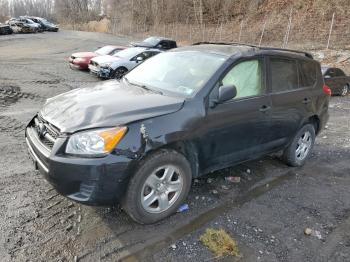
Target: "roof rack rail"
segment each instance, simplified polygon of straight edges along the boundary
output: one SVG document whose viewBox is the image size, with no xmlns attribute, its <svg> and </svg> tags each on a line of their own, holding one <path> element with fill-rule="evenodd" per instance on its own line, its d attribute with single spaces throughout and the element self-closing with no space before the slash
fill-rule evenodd
<svg viewBox="0 0 350 262">
<path fill-rule="evenodd" d="M 313 58 L 312 54 L 308 53 L 308 52 L 290 49 L 281 48 L 269 47 L 259 46 L 250 44 L 235 42 L 207 42 L 203 41 L 205 42 L 198 42 L 191 44 L 194 45 L 210 44 L 223 45 L 239 45 L 252 47 L 257 48 L 261 50 L 269 50 L 274 51 L 272 50 L 280 51 L 291 52 L 295 53 L 302 54 L 311 59 L 313 59 Z"/>
</svg>

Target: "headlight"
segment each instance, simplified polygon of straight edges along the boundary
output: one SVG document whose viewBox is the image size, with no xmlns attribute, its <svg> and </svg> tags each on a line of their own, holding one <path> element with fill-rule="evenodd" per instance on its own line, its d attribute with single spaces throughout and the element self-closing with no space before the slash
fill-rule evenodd
<svg viewBox="0 0 350 262">
<path fill-rule="evenodd" d="M 77 58 L 76 57 L 75 62 L 84 62 L 87 60 L 84 58 Z"/>
<path fill-rule="evenodd" d="M 70 154 L 81 155 L 100 155 L 108 153 L 112 151 L 122 138 L 127 131 L 127 127 L 117 127 L 115 128 L 101 129 L 90 131 L 85 131 L 74 134 L 70 137 L 66 147 L 66 153 Z"/>
</svg>

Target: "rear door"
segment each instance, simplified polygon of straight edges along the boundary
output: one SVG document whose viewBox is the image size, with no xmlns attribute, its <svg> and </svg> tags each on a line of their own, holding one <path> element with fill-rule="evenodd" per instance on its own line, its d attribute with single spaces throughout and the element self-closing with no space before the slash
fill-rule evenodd
<svg viewBox="0 0 350 262">
<path fill-rule="evenodd" d="M 276 147 L 280 147 L 285 146 L 296 133 L 300 127 L 302 123 L 312 110 L 312 95 L 311 90 L 313 87 L 312 82 L 309 87 L 302 83 L 302 79 L 299 62 L 295 59 L 282 57 L 271 56 L 269 59 L 269 82 L 271 89 L 272 115 L 271 116 L 271 135 Z"/>
</svg>

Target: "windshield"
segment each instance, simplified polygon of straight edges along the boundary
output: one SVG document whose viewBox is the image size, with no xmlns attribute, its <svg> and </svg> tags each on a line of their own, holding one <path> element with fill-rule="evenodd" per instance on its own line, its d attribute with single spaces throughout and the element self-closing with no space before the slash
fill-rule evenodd
<svg viewBox="0 0 350 262">
<path fill-rule="evenodd" d="M 54 26 L 54 24 L 45 19 L 41 19 L 41 22 L 45 24 L 46 25 L 50 26 Z"/>
<path fill-rule="evenodd" d="M 122 58 L 130 59 L 137 55 L 141 53 L 144 49 L 140 48 L 128 48 L 115 54 L 114 56 Z"/>
<path fill-rule="evenodd" d="M 100 48 L 94 52 L 97 53 L 99 55 L 107 55 L 111 53 L 115 48 L 111 46 L 105 46 L 101 48 Z"/>
<path fill-rule="evenodd" d="M 159 54 L 149 59 L 126 75 L 127 80 L 131 83 L 143 86 L 160 91 L 167 91 L 181 96 L 190 97 L 203 87 L 210 78 L 226 60 L 226 58 L 220 55 L 205 53 L 194 51 L 186 51 L 184 52 L 168 52 Z"/>
<path fill-rule="evenodd" d="M 154 37 L 150 37 L 146 39 L 141 43 L 145 43 L 149 45 L 154 46 L 158 44 L 160 40 L 161 39 Z"/>
<path fill-rule="evenodd" d="M 30 24 L 37 24 L 35 22 L 30 19 L 26 19 L 25 21 Z"/>
</svg>

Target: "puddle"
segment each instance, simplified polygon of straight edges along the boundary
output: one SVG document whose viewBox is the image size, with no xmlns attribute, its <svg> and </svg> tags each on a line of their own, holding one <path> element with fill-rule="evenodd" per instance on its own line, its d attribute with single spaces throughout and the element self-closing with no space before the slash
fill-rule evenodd
<svg viewBox="0 0 350 262">
<path fill-rule="evenodd" d="M 5 86 L 0 86 L 0 107 L 5 107 L 15 103 L 19 100 L 20 88 L 19 86 L 11 85 L 7 85 Z"/>
<path fill-rule="evenodd" d="M 175 230 L 168 235 L 154 243 L 145 246 L 140 250 L 130 254 L 122 259 L 124 261 L 145 261 L 148 257 L 173 243 L 187 235 L 203 227 L 203 226 L 217 217 L 224 214 L 228 211 L 234 208 L 238 208 L 244 204 L 262 195 L 276 187 L 282 184 L 288 180 L 295 178 L 295 174 L 293 171 L 289 171 L 289 172 L 274 178 L 262 184 L 240 194 L 234 200 L 230 199 L 224 202 L 220 205 L 202 213 L 187 224 Z"/>
<path fill-rule="evenodd" d="M 33 81 L 34 83 L 41 84 L 59 84 L 60 82 L 60 80 L 59 79 L 55 79 L 53 80 L 41 80 Z"/>
</svg>

